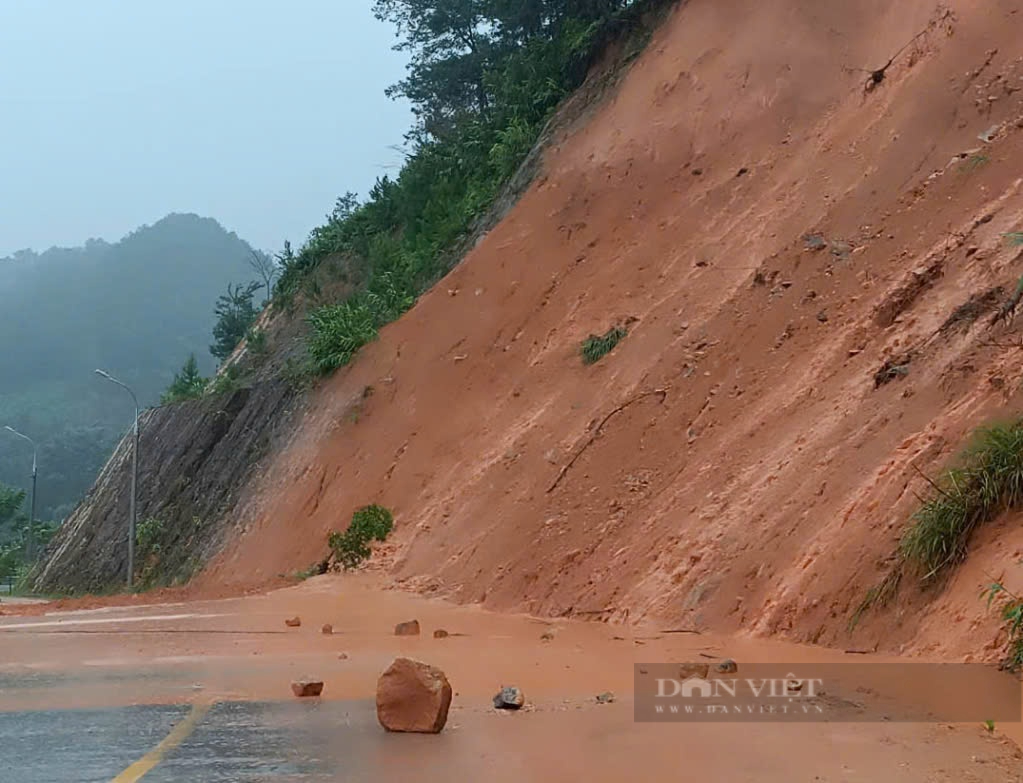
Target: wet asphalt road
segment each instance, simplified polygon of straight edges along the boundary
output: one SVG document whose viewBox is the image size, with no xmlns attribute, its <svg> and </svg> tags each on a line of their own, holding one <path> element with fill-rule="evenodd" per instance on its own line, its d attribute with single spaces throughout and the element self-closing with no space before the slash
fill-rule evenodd
<svg viewBox="0 0 1023 783">
<path fill-rule="evenodd" d="M 309 701 L 271 703 L 221 703 L 213 705 L 177 747 L 170 749 L 144 777 L 145 783 L 192 781 L 215 783 L 247 783 L 278 781 L 324 781 L 366 779 L 365 751 L 381 741 L 371 704 Z M 21 783 L 108 783 L 152 751 L 192 712 L 190 704 L 96 709 L 0 713 L 0 780 Z"/>
<path fill-rule="evenodd" d="M 25 783 L 54 783 L 62 781 L 110 781 L 136 760 L 154 748 L 189 710 L 189 706 L 159 707 L 144 706 L 124 709 L 23 712 L 0 714 L 0 779 Z"/>
</svg>

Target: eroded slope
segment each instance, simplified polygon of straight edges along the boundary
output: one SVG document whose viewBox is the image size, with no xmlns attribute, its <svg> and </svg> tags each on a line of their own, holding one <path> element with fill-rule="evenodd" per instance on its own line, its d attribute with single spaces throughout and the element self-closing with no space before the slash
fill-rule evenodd
<svg viewBox="0 0 1023 783">
<path fill-rule="evenodd" d="M 329 383 L 241 515 L 239 538 L 202 578 L 207 584 L 252 585 L 323 558 L 327 532 L 344 525 L 354 507 L 376 501 L 396 510 L 393 573 L 407 583 L 489 605 L 622 621 L 655 617 L 690 626 L 749 629 L 830 643 L 844 637 L 849 615 L 880 573 L 924 483 L 918 472 L 940 468 L 974 425 L 1019 405 L 1018 339 L 1011 324 L 986 325 L 1023 271 L 1004 234 L 1023 227 L 1019 6 L 1012 2 L 839 3 L 690 0 L 674 15 L 605 106 L 548 151 L 544 173 L 514 209 L 451 274 Z M 986 531 L 972 562 L 925 616 L 920 596 L 902 616 L 867 620 L 858 633 L 891 647 L 913 639 L 956 651 L 976 650 L 978 629 L 992 639 L 998 625 L 975 595 L 986 573 L 1018 560 L 1023 534 L 1010 525 Z M 584 367 L 577 350 L 583 337 L 631 319 L 630 334 L 603 362 Z M 867 77 L 912 40 L 876 86 Z M 962 304 L 999 286 L 1003 288 L 946 323 Z"/>
</svg>

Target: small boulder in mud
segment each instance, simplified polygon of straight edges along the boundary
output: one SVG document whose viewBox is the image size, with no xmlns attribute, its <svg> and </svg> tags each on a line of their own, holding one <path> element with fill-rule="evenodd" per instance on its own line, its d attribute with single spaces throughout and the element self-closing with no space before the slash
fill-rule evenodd
<svg viewBox="0 0 1023 783">
<path fill-rule="evenodd" d="M 394 632 L 396 636 L 418 636 L 420 633 L 420 626 L 417 620 L 410 620 L 412 621 L 403 622 L 396 624 Z"/>
<path fill-rule="evenodd" d="M 733 674 L 738 672 L 738 667 L 736 662 L 730 658 L 726 658 L 715 665 L 715 671 L 720 674 Z"/>
<path fill-rule="evenodd" d="M 684 680 L 694 676 L 704 679 L 708 678 L 709 670 L 709 664 L 689 662 L 680 664 L 679 673 L 679 679 Z"/>
<path fill-rule="evenodd" d="M 452 696 L 452 689 L 443 671 L 426 663 L 406 658 L 397 658 L 378 680 L 376 699 L 378 722 L 389 732 L 439 733 L 445 726 Z"/>
<path fill-rule="evenodd" d="M 449 637 L 449 632 L 443 629 L 436 629 L 433 633 L 433 637 L 436 639 L 441 639 Z"/>
<path fill-rule="evenodd" d="M 333 628 L 331 624 L 323 624 L 321 631 L 323 635 L 333 635 Z"/>
<path fill-rule="evenodd" d="M 285 620 L 285 625 L 288 627 L 301 627 L 301 620 L 299 616 L 294 617 Z"/>
<path fill-rule="evenodd" d="M 309 697 L 317 697 L 321 695 L 323 690 L 324 685 L 323 681 L 306 678 L 307 679 L 296 680 L 291 683 L 292 690 L 295 696 L 300 698 Z"/>
<path fill-rule="evenodd" d="M 496 709 L 513 710 L 519 710 L 524 704 L 524 695 L 518 688 L 513 687 L 502 687 L 498 693 L 493 698 L 493 704 Z"/>
</svg>

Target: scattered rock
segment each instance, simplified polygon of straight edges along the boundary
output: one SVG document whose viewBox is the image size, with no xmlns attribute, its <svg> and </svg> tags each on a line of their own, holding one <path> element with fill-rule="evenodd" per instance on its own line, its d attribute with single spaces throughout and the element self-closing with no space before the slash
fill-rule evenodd
<svg viewBox="0 0 1023 783">
<path fill-rule="evenodd" d="M 803 237 L 807 249 L 816 251 L 825 248 L 828 244 L 826 238 L 820 234 L 808 234 Z"/>
<path fill-rule="evenodd" d="M 694 676 L 706 679 L 709 673 L 709 664 L 688 662 L 680 664 L 679 673 L 679 678 L 684 680 Z"/>
<path fill-rule="evenodd" d="M 874 375 L 875 390 L 876 389 L 896 379 L 904 377 L 909 374 L 911 363 L 914 357 L 911 352 L 906 352 L 895 357 L 888 359 Z"/>
<path fill-rule="evenodd" d="M 327 635 L 333 635 L 333 629 L 331 624 L 324 624 L 321 630 L 322 634 Z"/>
<path fill-rule="evenodd" d="M 410 620 L 412 621 L 403 622 L 396 625 L 394 633 L 398 636 L 414 636 L 420 634 L 420 626 L 417 620 Z"/>
<path fill-rule="evenodd" d="M 441 670 L 426 663 L 406 658 L 397 658 L 379 678 L 376 697 L 377 717 L 382 727 L 391 732 L 439 733 L 445 726 L 452 696 L 452 689 L 445 675 Z"/>
<path fill-rule="evenodd" d="M 596 696 L 596 700 L 598 704 L 607 704 L 611 703 L 615 701 L 615 697 L 612 692 L 608 691 L 603 693 Z"/>
<path fill-rule="evenodd" d="M 552 630 L 548 630 L 541 634 L 540 639 L 542 641 L 547 642 L 551 641 L 555 638 L 555 634 Z"/>
<path fill-rule="evenodd" d="M 436 629 L 433 633 L 433 637 L 436 639 L 440 639 L 449 637 L 450 633 L 443 629 Z"/>
<path fill-rule="evenodd" d="M 338 659 L 341 660 L 348 660 L 349 657 L 347 653 L 343 652 L 338 655 Z"/>
<path fill-rule="evenodd" d="M 493 697 L 493 704 L 496 709 L 517 710 L 521 708 L 525 702 L 523 693 L 516 687 L 502 687 L 498 694 Z"/>
<path fill-rule="evenodd" d="M 698 176 L 702 175 L 703 171 L 702 168 L 695 168 L 691 171 L 694 176 Z"/>
<path fill-rule="evenodd" d="M 738 672 L 738 667 L 736 662 L 731 659 L 724 659 L 715 665 L 715 672 L 723 674 L 733 674 Z"/>
<path fill-rule="evenodd" d="M 738 171 L 736 176 L 741 177 L 748 173 L 749 169 L 746 167 L 741 167 Z"/>
<path fill-rule="evenodd" d="M 292 690 L 295 696 L 300 698 L 309 697 L 317 697 L 321 695 L 323 690 L 324 685 L 323 681 L 308 679 L 301 679 L 291 683 Z"/>
<path fill-rule="evenodd" d="M 301 620 L 299 616 L 295 616 L 295 617 L 285 620 L 285 625 L 288 627 L 301 627 Z"/>
</svg>

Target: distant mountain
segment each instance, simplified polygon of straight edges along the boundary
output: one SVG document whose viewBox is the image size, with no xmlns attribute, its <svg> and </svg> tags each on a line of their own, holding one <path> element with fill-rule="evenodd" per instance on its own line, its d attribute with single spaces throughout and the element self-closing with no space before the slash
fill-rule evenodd
<svg viewBox="0 0 1023 783">
<path fill-rule="evenodd" d="M 0 324 L 0 483 L 28 488 L 32 448 L 1 428 L 10 424 L 39 442 L 39 518 L 48 519 L 63 517 L 92 482 L 121 433 L 132 423 L 132 406 L 128 394 L 93 374 L 96 367 L 105 369 L 133 387 L 144 407 L 155 403 L 190 353 L 195 353 L 205 374 L 216 365 L 209 353 L 216 301 L 229 283 L 249 282 L 254 275 L 247 265 L 251 246 L 213 220 L 190 214 L 171 214 L 154 224 L 140 228 L 114 244 L 95 239 L 78 248 L 54 248 L 40 254 L 25 250 L 0 260 L 0 295 L 4 304 Z"/>
</svg>

